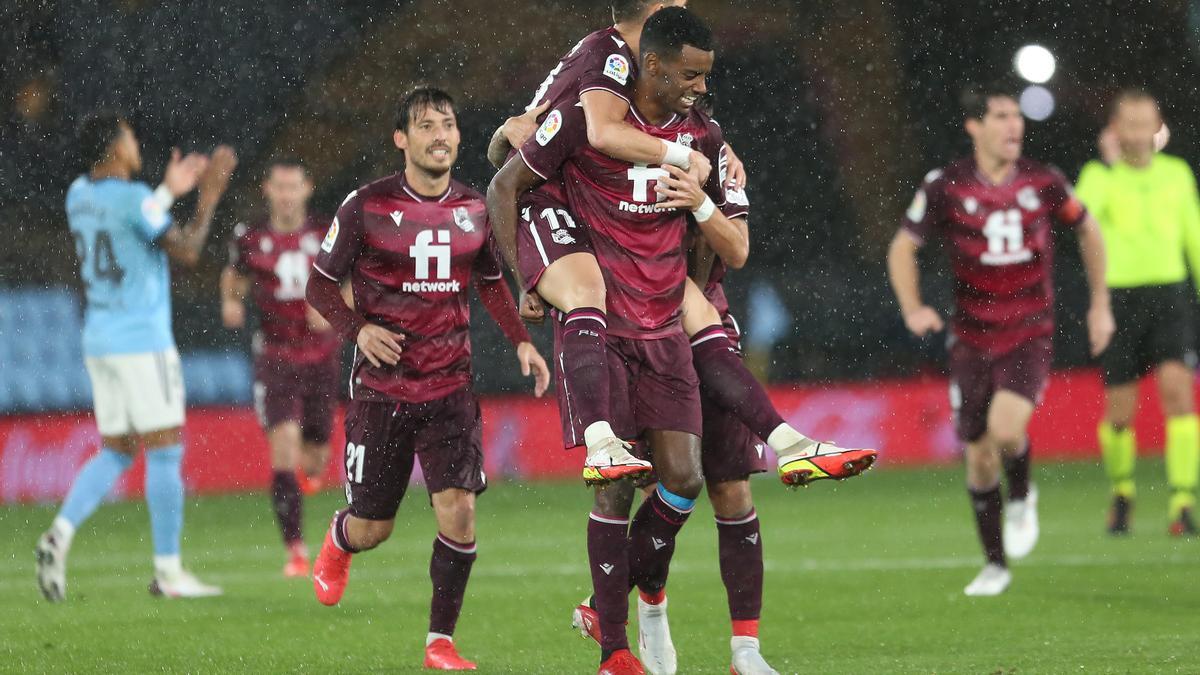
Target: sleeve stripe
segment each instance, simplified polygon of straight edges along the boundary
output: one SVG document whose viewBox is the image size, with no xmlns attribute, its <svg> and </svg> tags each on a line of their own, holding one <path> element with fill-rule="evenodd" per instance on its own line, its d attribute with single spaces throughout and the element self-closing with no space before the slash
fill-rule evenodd
<svg viewBox="0 0 1200 675">
<path fill-rule="evenodd" d="M 322 269 L 319 265 L 314 262 L 313 268 L 321 274 L 332 281 L 338 282 L 340 280 Z"/>
<path fill-rule="evenodd" d="M 730 213 L 725 214 L 727 219 L 742 218 L 747 217 L 750 211 L 748 209 L 744 209 L 740 211 L 734 211 Z"/>
<path fill-rule="evenodd" d="M 524 154 L 523 149 L 519 149 L 518 153 L 528 168 L 544 180 L 549 180 L 549 178 L 536 168 L 535 168 Z"/>
</svg>

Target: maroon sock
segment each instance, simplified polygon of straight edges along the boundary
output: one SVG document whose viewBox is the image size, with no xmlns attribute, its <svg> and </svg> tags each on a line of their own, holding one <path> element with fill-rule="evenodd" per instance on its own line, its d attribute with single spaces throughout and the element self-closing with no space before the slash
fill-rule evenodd
<svg viewBox="0 0 1200 675">
<path fill-rule="evenodd" d="M 285 544 L 290 544 L 302 540 L 302 529 L 301 525 L 303 500 L 299 484 L 293 471 L 275 470 L 272 478 L 271 497 L 278 524 Z"/>
<path fill-rule="evenodd" d="M 764 441 L 784 420 L 775 408 L 764 387 L 749 371 L 728 338 L 723 326 L 713 325 L 702 330 L 691 338 L 694 366 L 700 380 L 703 393 L 723 408 L 733 413 L 756 435 Z"/>
<path fill-rule="evenodd" d="M 1006 475 L 1009 500 L 1023 500 L 1028 496 L 1031 470 L 1031 443 L 1026 441 L 1024 452 L 1020 456 L 1010 457 L 1005 457 L 1003 461 L 1004 470 Z"/>
<path fill-rule="evenodd" d="M 606 320 L 604 311 L 596 308 L 578 308 L 565 314 L 560 334 L 561 362 L 565 392 L 570 404 L 570 412 L 583 430 L 596 421 L 610 421 L 609 406 L 609 377 L 606 352 Z"/>
<path fill-rule="evenodd" d="M 346 518 L 350 515 L 350 509 L 348 507 L 336 513 L 331 525 L 331 533 L 335 546 L 345 552 L 353 554 L 361 552 L 360 550 L 349 543 L 345 527 Z"/>
<path fill-rule="evenodd" d="M 731 620 L 736 621 L 758 620 L 761 614 L 764 575 L 762 545 L 759 520 L 755 511 L 751 510 L 747 516 L 735 519 L 716 519 L 718 535 L 720 569 L 722 580 L 726 588 Z"/>
<path fill-rule="evenodd" d="M 629 648 L 626 626 L 628 620 L 629 566 L 627 535 L 629 524 L 627 520 L 604 516 L 593 513 L 589 518 L 587 534 L 588 553 L 593 586 L 593 602 L 599 618 L 601 634 L 601 647 L 606 653 Z"/>
<path fill-rule="evenodd" d="M 472 566 L 476 558 L 476 546 L 474 542 L 466 543 L 459 543 L 439 533 L 433 543 L 433 551 L 430 562 L 430 574 L 433 590 L 430 612 L 429 632 L 452 636 L 462 608 L 466 588 Z"/>
<path fill-rule="evenodd" d="M 988 490 L 980 491 L 969 489 L 970 498 L 976 521 L 979 537 L 988 562 L 1007 567 L 1003 545 L 1002 532 L 1002 499 L 999 485 Z"/>
<path fill-rule="evenodd" d="M 666 503 L 656 488 L 643 502 L 633 519 L 629 531 L 630 584 L 651 595 L 657 594 L 666 586 L 670 563 L 675 549 L 676 536 L 690 515 L 691 510 L 684 512 Z"/>
</svg>

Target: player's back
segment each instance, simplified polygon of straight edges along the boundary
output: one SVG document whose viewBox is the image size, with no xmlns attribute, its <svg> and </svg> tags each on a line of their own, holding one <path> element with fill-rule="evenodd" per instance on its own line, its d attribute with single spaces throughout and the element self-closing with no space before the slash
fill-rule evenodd
<svg viewBox="0 0 1200 675">
<path fill-rule="evenodd" d="M 632 98 L 632 84 L 636 78 L 636 62 L 631 51 L 616 29 L 611 26 L 591 33 L 574 46 L 560 61 L 538 88 L 532 101 L 525 109 L 530 110 L 548 101 L 553 108 L 566 104 L 574 104 L 584 92 L 600 89 L 607 91 L 628 101 Z"/>
<path fill-rule="evenodd" d="M 169 270 L 166 254 L 156 243 L 170 225 L 170 216 L 154 200 L 150 188 L 142 183 L 113 178 L 94 180 L 82 175 L 71 186 L 67 193 L 66 210 L 85 290 L 86 304 L 83 344 L 85 356 L 126 353 L 156 352 L 174 347 L 170 314 Z"/>
</svg>

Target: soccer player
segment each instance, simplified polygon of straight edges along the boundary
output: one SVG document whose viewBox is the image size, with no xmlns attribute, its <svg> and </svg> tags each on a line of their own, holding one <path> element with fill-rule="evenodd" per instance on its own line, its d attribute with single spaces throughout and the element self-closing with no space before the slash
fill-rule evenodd
<svg viewBox="0 0 1200 675">
<path fill-rule="evenodd" d="M 241 328 L 245 323 L 245 297 L 251 293 L 260 314 L 260 330 L 254 335 L 255 373 L 254 393 L 256 410 L 268 438 L 272 471 L 271 501 L 289 557 L 283 572 L 286 577 L 306 577 L 309 572 L 308 554 L 302 536 L 302 495 L 318 486 L 329 456 L 329 441 L 337 388 L 339 338 L 304 299 L 307 281 L 324 233 L 325 224 L 306 210 L 313 188 L 305 167 L 296 160 L 280 159 L 270 163 L 261 189 L 268 205 L 266 217 L 236 227 L 229 245 L 230 256 L 220 280 L 222 322 L 228 328 Z"/>
<path fill-rule="evenodd" d="M 322 244 L 308 284 L 307 299 L 341 336 L 357 344 L 346 417 L 347 508 L 337 513 L 313 569 L 314 589 L 320 603 L 337 605 L 345 590 L 353 554 L 374 548 L 390 536 L 396 512 L 405 493 L 415 458 L 419 460 L 438 524 L 430 566 L 433 594 L 424 666 L 444 670 L 475 669 L 475 665 L 459 656 L 452 638 L 475 555 L 475 497 L 487 487 L 483 466 L 480 407 L 471 389 L 468 290 L 473 281 L 486 308 L 515 347 L 523 374 L 535 376 L 535 392 L 539 397 L 549 384 L 549 371 L 528 336 L 502 274 L 482 196 L 450 177 L 461 142 L 452 98 L 442 90 L 422 86 L 406 95 L 399 106 L 393 140 L 406 159 L 403 171 L 368 184 L 351 193 L 342 204 Z M 353 308 L 341 297 L 339 283 L 348 278 L 352 286 Z"/>
<path fill-rule="evenodd" d="M 604 279 L 589 242 L 586 227 L 567 204 L 561 178 L 555 175 L 521 197 L 522 228 L 508 228 L 513 219 L 497 222 L 497 238 L 514 273 L 527 293 L 523 305 L 526 317 L 540 315 L 543 298 L 563 316 L 560 404 L 576 420 L 566 428 L 580 427 L 584 433 L 567 436 L 566 446 L 586 445 L 585 481 L 596 484 L 646 471 L 649 466 L 628 453 L 630 447 L 612 434 L 603 344 L 608 325 Z M 632 0 L 612 3 L 615 26 L 591 34 L 573 48 L 543 82 L 523 116 L 511 118 L 494 134 L 488 157 L 498 166 L 530 137 L 551 138 L 561 124 L 563 107 L 579 104 L 585 113 L 588 141 L 600 153 L 638 165 L 671 164 L 686 168 L 695 163 L 703 181 L 712 163 L 677 139 L 655 139 L 625 122 L 637 70 L 640 33 L 647 19 L 666 6 L 687 4 Z M 711 397 L 723 408 L 732 411 L 777 453 L 779 474 L 785 484 L 795 486 L 821 479 L 851 477 L 869 468 L 875 457 L 874 450 L 848 450 L 810 440 L 782 419 L 765 390 L 723 340 L 697 342 L 696 368 Z M 687 296 L 686 314 L 712 317 L 713 322 L 700 327 L 720 329 L 719 314 L 695 287 Z M 740 190 L 746 181 L 741 163 L 726 144 L 722 156 L 728 185 Z M 531 121 L 551 107 L 540 129 Z M 654 148 L 661 147 L 661 157 L 654 157 Z"/>
<path fill-rule="evenodd" d="M 643 167 L 606 156 L 590 145 L 583 112 L 571 103 L 548 113 L 557 123 L 543 126 L 521 149 L 520 159 L 507 162 L 489 188 L 489 214 L 512 227 L 519 196 L 560 171 L 572 210 L 587 225 L 568 234 L 587 232 L 604 274 L 609 323 L 605 362 L 611 387 L 609 400 L 617 433 L 623 438 L 641 438 L 648 445 L 659 483 L 629 523 L 634 487 L 625 481 L 598 486 L 587 535 L 595 604 L 601 635 L 601 673 L 638 673 L 643 667 L 629 650 L 625 630 L 631 581 L 652 596 L 662 596 L 676 536 L 690 514 L 703 483 L 700 465 L 700 401 L 690 348 L 679 324 L 687 267 L 682 248 L 689 210 L 719 255 L 743 261 L 749 246 L 744 225 L 731 220 L 718 210 L 727 201 L 719 176 L 711 175 L 702 188 L 697 174 L 673 166 Z M 711 32 L 693 13 L 681 8 L 667 8 L 649 18 L 641 36 L 641 70 L 637 79 L 628 122 L 660 138 L 685 138 L 715 163 L 723 143 L 720 129 L 695 107 L 713 62 Z M 643 656 L 652 651 L 651 666 L 673 671 L 667 654 L 643 647 Z M 560 403 L 567 438 L 580 432 L 568 406 Z M 555 321 L 559 345 L 568 324 Z"/>
<path fill-rule="evenodd" d="M 79 144 L 89 172 L 74 180 L 67 193 L 66 208 L 86 296 L 83 336 L 85 363 L 93 386 L 94 410 L 102 448 L 80 470 L 51 526 L 37 541 L 37 582 L 45 598 L 60 602 L 66 594 L 66 560 L 74 535 L 129 466 L 140 448 L 146 448 L 145 494 L 151 520 L 154 577 L 149 590 L 156 595 L 187 598 L 218 595 L 221 589 L 203 583 L 182 567 L 180 551 L 184 498 L 181 465 L 183 454 L 184 391 L 179 358 L 172 335 L 168 257 L 189 267 L 198 263 L 214 213 L 236 164 L 236 154 L 227 146 L 219 146 L 210 157 L 173 151 L 162 182 L 155 190 L 133 178 L 142 168 L 139 143 L 131 125 L 120 115 L 101 113 L 89 117 L 80 125 Z M 186 226 L 174 225 L 169 210 L 174 202 L 199 185 L 196 213 Z"/>
<path fill-rule="evenodd" d="M 1108 527 L 1112 534 L 1128 533 L 1135 490 L 1133 473 L 1137 450 L 1132 425 L 1138 394 L 1138 380 L 1154 369 L 1166 418 L 1166 473 L 1172 493 L 1169 504 L 1170 535 L 1196 535 L 1194 516 L 1195 493 L 1200 474 L 1200 424 L 1194 402 L 1194 370 L 1196 366 L 1188 268 L 1200 288 L 1200 204 L 1194 174 L 1182 159 L 1157 152 L 1155 137 L 1163 126 L 1157 102 L 1147 92 L 1130 90 L 1120 93 L 1112 104 L 1110 126 L 1118 142 L 1119 156 L 1109 165 L 1093 160 L 1082 169 L 1077 188 L 1079 197 L 1099 223 L 1110 253 L 1107 275 L 1117 327 L 1112 343 L 1101 356 L 1106 398 L 1105 417 L 1098 430 L 1103 462 L 1113 487 L 1113 502 Z"/>
<path fill-rule="evenodd" d="M 941 234 L 949 244 L 957 307 L 950 337 L 950 396 L 959 436 L 966 444 L 967 485 L 987 564 L 964 591 L 972 597 L 1001 594 L 1012 582 L 1006 559 L 1029 555 L 1038 539 L 1037 492 L 1030 482 L 1031 455 L 1026 429 L 1045 385 L 1051 364 L 1053 324 L 1052 252 L 1051 229 L 1054 222 L 1075 229 L 1091 295 L 1087 324 L 1092 355 L 1104 350 L 1114 330 L 1106 285 L 1104 244 L 1098 227 L 1059 172 L 1021 156 L 1024 121 L 1015 97 L 1000 85 L 970 90 L 964 96 L 965 128 L 973 143 L 973 155 L 929 173 L 906 213 L 888 253 L 889 276 L 907 328 L 918 337 L 942 330 L 944 322 L 935 310 L 922 302 L 918 280 L 917 251 L 928 239 Z M 1002 535 L 1002 498 L 999 486 L 1002 465 L 1008 484 L 1008 507 Z"/>
</svg>

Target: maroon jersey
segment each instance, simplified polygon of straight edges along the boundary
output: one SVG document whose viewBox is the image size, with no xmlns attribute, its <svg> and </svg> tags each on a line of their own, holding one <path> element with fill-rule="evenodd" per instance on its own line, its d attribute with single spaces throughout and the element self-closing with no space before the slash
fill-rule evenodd
<svg viewBox="0 0 1200 675">
<path fill-rule="evenodd" d="M 324 240 L 313 268 L 332 280 L 351 279 L 355 309 L 370 322 L 405 336 L 399 364 L 376 368 L 356 351 L 350 393 L 355 400 L 421 402 L 442 398 L 468 385 L 472 376 L 468 294 L 471 283 L 500 280 L 501 271 L 482 195 L 454 180 L 445 194 L 435 198 L 418 195 L 399 173 L 371 183 L 350 194 L 342 204 Z"/>
<path fill-rule="evenodd" d="M 965 342 L 994 355 L 1004 354 L 1029 339 L 1053 334 L 1052 243 L 1052 222 L 1074 227 L 1082 223 L 1087 213 L 1060 172 L 1022 157 L 1003 184 L 994 185 L 981 175 L 973 158 L 966 158 L 929 173 L 902 221 L 902 228 L 919 242 L 940 233 L 949 244 L 956 294 L 955 334 Z"/>
<path fill-rule="evenodd" d="M 229 265 L 242 275 L 250 278 L 252 296 L 260 314 L 260 331 L 255 335 L 254 346 L 256 356 L 271 359 L 279 358 L 290 362 L 310 364 L 330 358 L 339 346 L 339 338 L 332 330 L 314 331 L 308 323 L 305 289 L 313 261 L 318 253 L 324 226 L 319 219 L 310 216 L 299 229 L 292 232 L 280 232 L 271 228 L 268 219 L 236 225 L 229 247 Z"/>
<path fill-rule="evenodd" d="M 728 315 L 729 304 L 724 291 L 723 282 L 727 269 L 722 259 L 718 255 L 714 261 L 709 278 L 703 289 L 704 294 L 717 310 L 723 319 Z M 749 201 L 745 191 L 738 188 L 726 188 L 725 194 L 727 201 L 721 210 L 725 216 L 731 219 L 736 218 L 746 219 L 749 215 Z M 720 162 L 718 166 L 718 174 L 722 185 L 727 185 L 727 155 L 726 146 L 722 145 L 720 149 Z"/>
<path fill-rule="evenodd" d="M 687 264 L 682 246 L 688 220 L 686 211 L 665 210 L 655 205 L 660 198 L 655 189 L 657 178 L 666 174 L 660 166 L 635 165 L 606 156 L 589 145 L 583 111 L 572 104 L 554 109 L 561 114 L 561 125 L 550 133 L 530 138 L 520 151 L 529 168 L 543 177 L 561 173 L 572 212 L 587 225 L 605 279 L 609 335 L 638 339 L 655 339 L 680 330 L 679 317 Z M 716 166 L 723 141 L 720 128 L 698 109 L 685 118 L 673 117 L 661 127 L 647 124 L 632 106 L 626 121 L 647 134 L 697 148 Z M 717 171 L 711 173 L 705 189 L 716 204 L 723 208 L 727 200 Z"/>
</svg>

